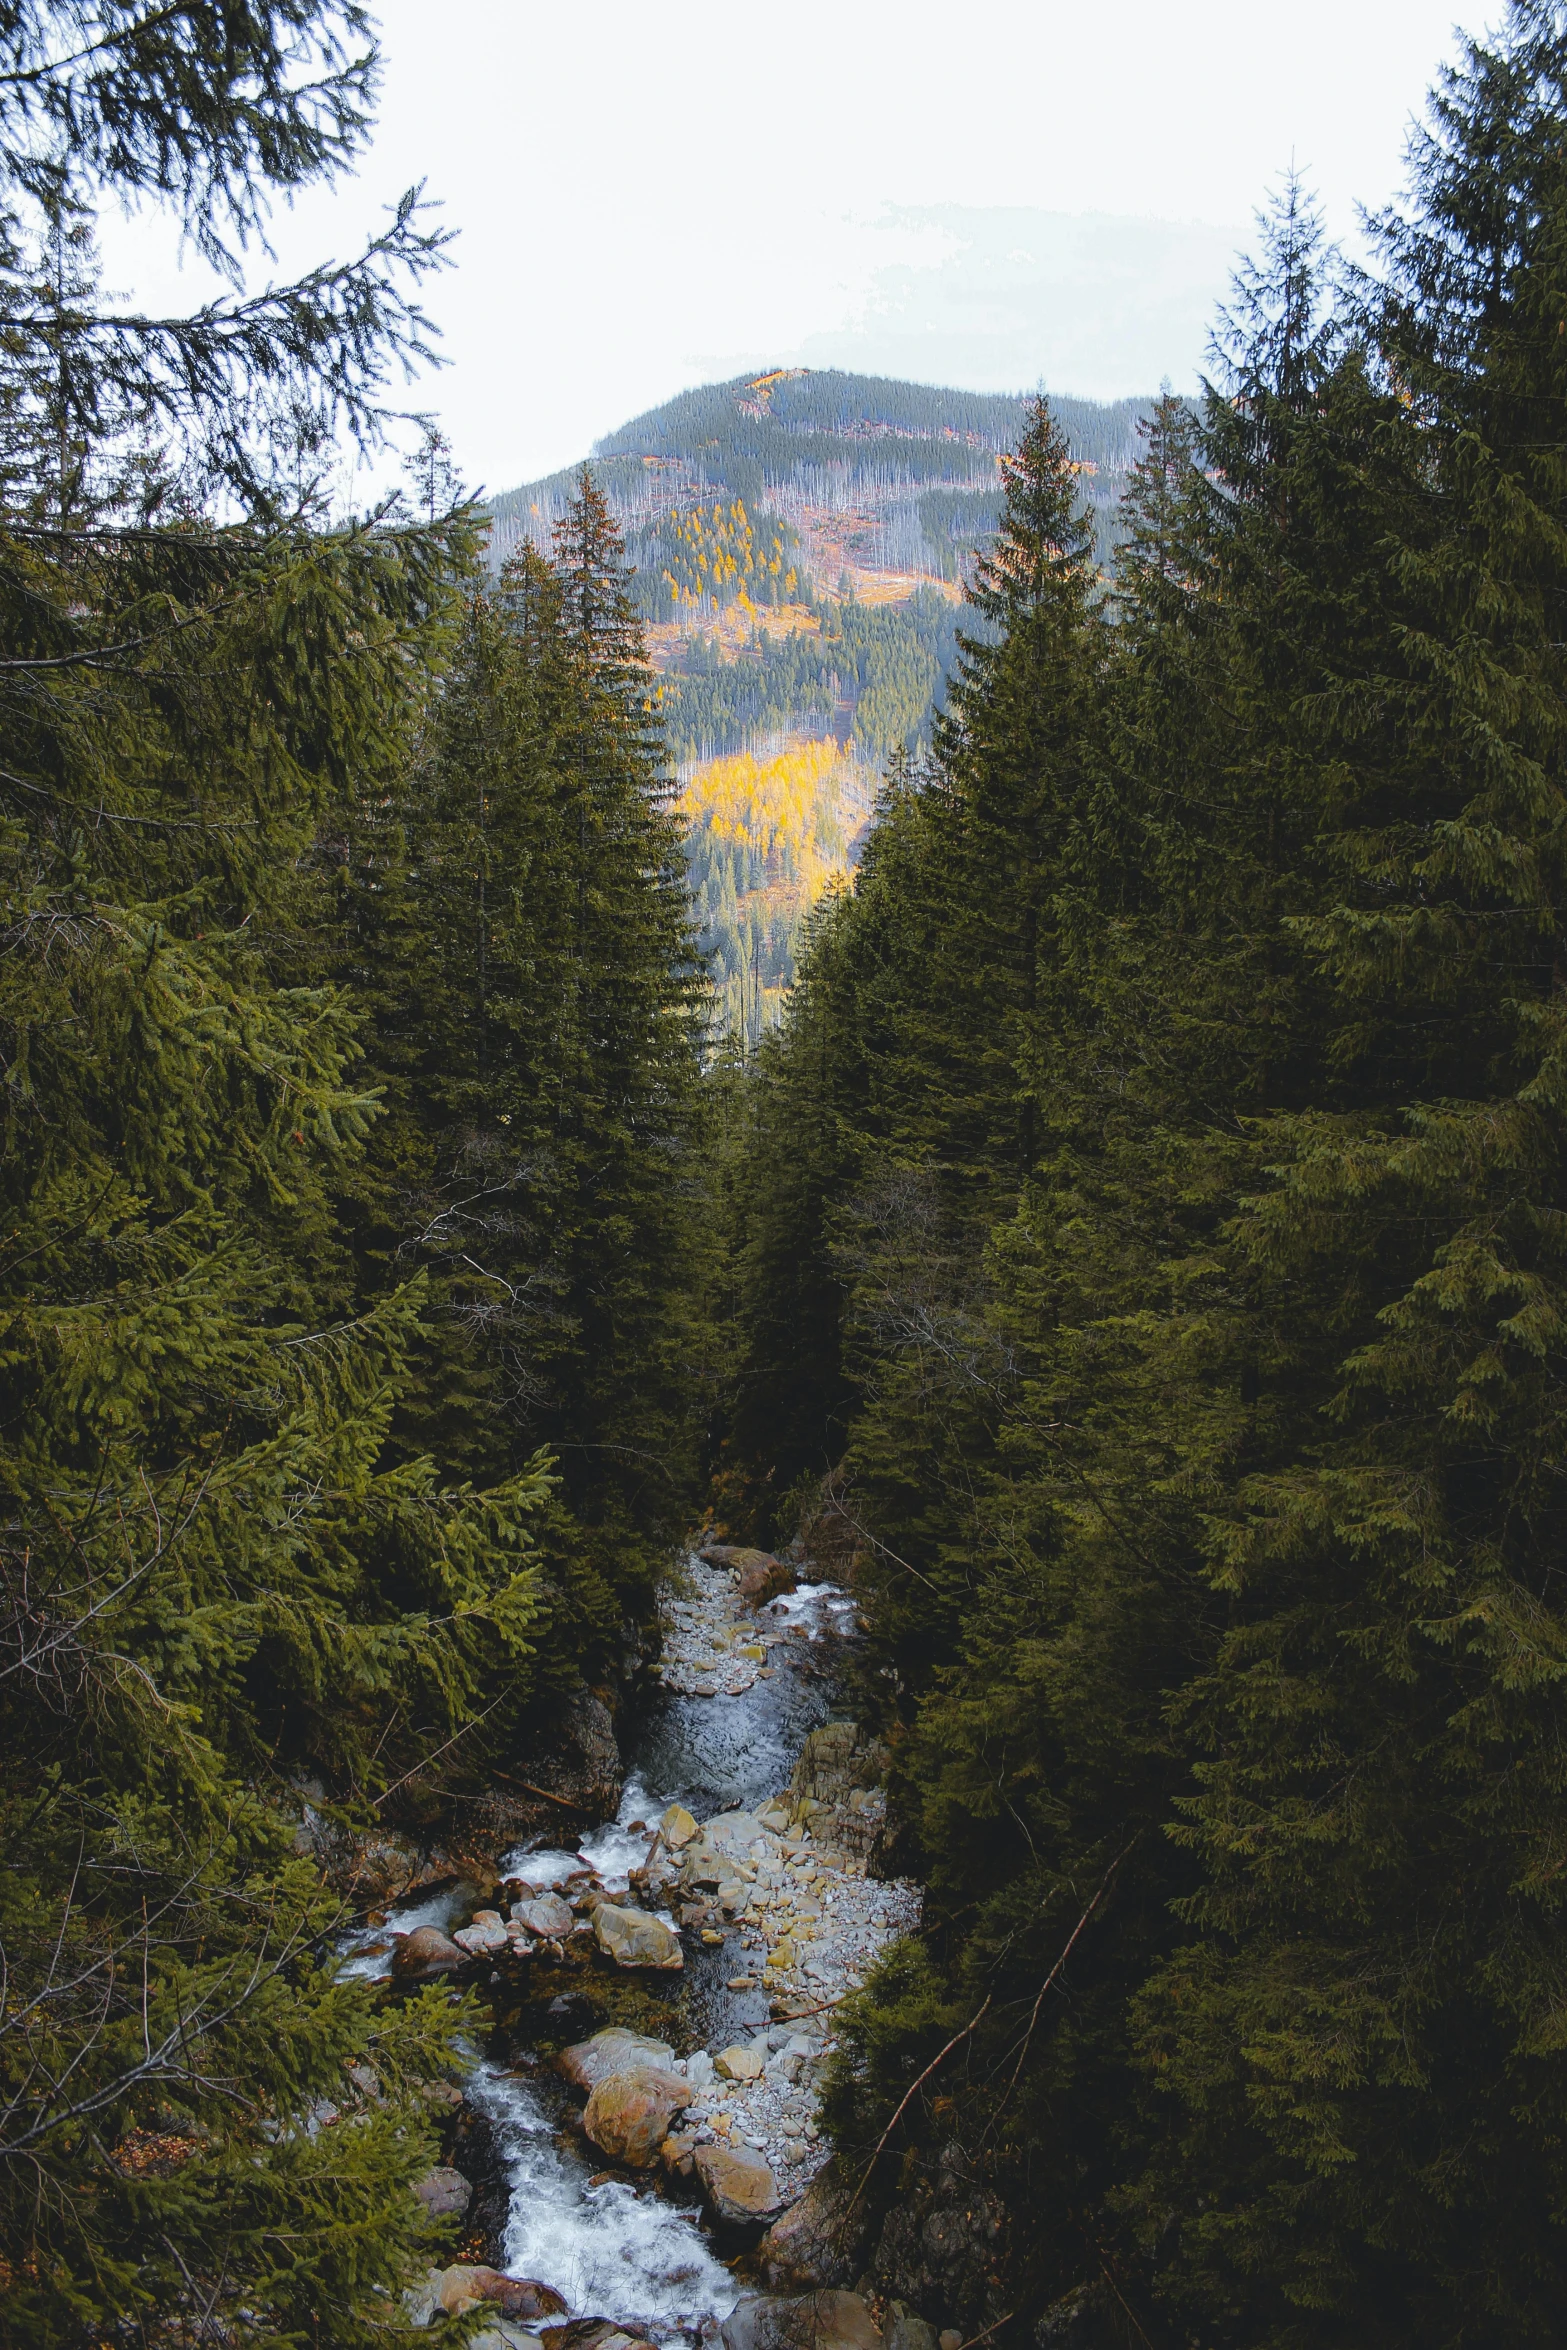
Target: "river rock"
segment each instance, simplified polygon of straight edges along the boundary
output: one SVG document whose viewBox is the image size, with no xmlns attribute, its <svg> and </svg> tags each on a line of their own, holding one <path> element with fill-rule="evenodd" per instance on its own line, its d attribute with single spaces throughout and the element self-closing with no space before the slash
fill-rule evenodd
<svg viewBox="0 0 1567 2350">
<path fill-rule="evenodd" d="M 759 1554 L 745 1567 L 738 1572 L 737 1595 L 744 1604 L 757 1610 L 779 1596 L 793 1593 L 797 1587 L 797 1574 L 792 1566 L 768 1554 Z"/>
<path fill-rule="evenodd" d="M 571 1933 L 575 1920 L 569 1904 L 556 1893 L 551 1892 L 513 1903 L 511 1917 L 538 1938 L 559 1939 Z"/>
<path fill-rule="evenodd" d="M 473 2185 L 461 2172 L 448 2166 L 437 2166 L 414 2184 L 412 2192 L 428 2212 L 435 2217 L 464 2216 L 473 2196 Z"/>
<path fill-rule="evenodd" d="M 643 2169 L 654 2163 L 673 2117 L 690 2102 L 691 2092 L 686 2081 L 671 2072 L 649 2065 L 610 2074 L 595 2085 L 584 2112 L 583 2125 L 587 2138 L 612 2160 Z"/>
<path fill-rule="evenodd" d="M 870 2225 L 864 2204 L 851 2208 L 851 2194 L 842 2177 L 836 2158 L 829 2159 L 801 2197 L 773 2223 L 757 2248 L 758 2268 L 772 2291 L 797 2294 L 811 2289 L 849 2285 L 862 2273 Z"/>
<path fill-rule="evenodd" d="M 884 2350 L 939 2350 L 939 2338 L 935 2327 L 896 2300 L 888 2305 L 886 2325 L 884 2331 Z"/>
<path fill-rule="evenodd" d="M 694 2174 L 694 2157 L 698 2139 L 695 2128 L 666 2136 L 659 2149 L 659 2158 L 666 2175 L 672 2179 L 690 2180 Z"/>
<path fill-rule="evenodd" d="M 606 2318 L 589 2317 L 542 2329 L 541 2338 L 545 2350 L 651 2350 L 651 2344 Z"/>
<path fill-rule="evenodd" d="M 693 1815 L 682 1805 L 674 1803 L 667 1809 L 660 1823 L 660 1831 L 667 1846 L 674 1851 L 681 1851 L 699 1833 L 698 1824 Z"/>
<path fill-rule="evenodd" d="M 696 1555 L 706 1563 L 742 1573 L 750 1566 L 772 1560 L 770 1554 L 754 1546 L 736 1545 L 714 1541 L 700 1547 Z"/>
<path fill-rule="evenodd" d="M 760 2297 L 741 2302 L 722 2327 L 721 2338 L 726 2350 L 881 2350 L 882 2336 L 867 2302 L 856 2293 L 825 2290 L 791 2298 Z"/>
<path fill-rule="evenodd" d="M 669 2045 L 621 2027 L 608 2027 L 584 2041 L 564 2049 L 558 2059 L 558 2068 L 577 2089 L 588 2094 L 612 2074 L 645 2066 L 657 2068 L 673 2065 L 674 2051 Z"/>
<path fill-rule="evenodd" d="M 720 2052 L 714 2061 L 716 2073 L 728 2079 L 741 2082 L 750 2082 L 759 2080 L 765 2068 L 765 2058 L 762 2052 L 749 2045 L 733 2044 Z"/>
<path fill-rule="evenodd" d="M 514 2278 L 485 2265 L 456 2264 L 441 2272 L 436 2288 L 436 2306 L 447 2315 L 458 2315 L 480 2304 L 493 2306 L 501 2318 L 529 2323 L 565 2312 L 567 2305 L 562 2295 L 538 2280 Z"/>
<path fill-rule="evenodd" d="M 654 1914 L 606 1903 L 594 1910 L 593 1929 L 599 1948 L 623 1968 L 648 1968 L 671 1972 L 684 1966 L 684 1956 L 677 1934 Z"/>
<path fill-rule="evenodd" d="M 708 1821 L 703 1831 L 703 1840 L 711 1852 L 731 1857 L 744 1856 L 756 1844 L 765 1842 L 768 1832 L 753 1814 L 739 1809 L 717 1815 Z"/>
<path fill-rule="evenodd" d="M 468 1963 L 469 1954 L 434 1926 L 422 1926 L 406 1934 L 397 1934 L 392 1961 L 392 1974 L 399 1979 L 422 1979 Z"/>
<path fill-rule="evenodd" d="M 712 2144 L 699 2145 L 694 2158 L 696 2171 L 713 2213 L 720 2219 L 737 2224 L 769 2219 L 778 2207 L 778 2190 L 772 2169 L 759 2153 Z"/>
<path fill-rule="evenodd" d="M 456 1932 L 452 1938 L 458 1946 L 472 1955 L 483 1955 L 507 1948 L 509 1940 L 504 1922 L 494 1910 L 484 1910 L 476 1913 L 470 1924 Z"/>
</svg>

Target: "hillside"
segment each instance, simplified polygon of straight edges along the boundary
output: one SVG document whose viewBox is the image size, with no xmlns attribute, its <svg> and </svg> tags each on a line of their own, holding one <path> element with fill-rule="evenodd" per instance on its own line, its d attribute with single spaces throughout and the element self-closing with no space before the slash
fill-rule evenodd
<svg viewBox="0 0 1567 2350">
<path fill-rule="evenodd" d="M 659 707 L 687 818 L 692 881 L 726 1025 L 753 1036 L 776 1014 L 793 976 L 800 927 L 822 889 L 851 870 L 886 759 L 901 749 L 919 755 L 955 653 L 961 583 L 997 517 L 1001 456 L 1021 435 L 1026 400 L 829 371 L 776 370 L 690 391 L 618 429 L 594 446 L 591 462 L 625 539 L 659 686 Z M 1054 401 L 1106 552 L 1147 401 Z M 547 549 L 577 477 L 572 467 L 492 500 L 491 558 L 498 564 L 526 538 Z"/>
</svg>

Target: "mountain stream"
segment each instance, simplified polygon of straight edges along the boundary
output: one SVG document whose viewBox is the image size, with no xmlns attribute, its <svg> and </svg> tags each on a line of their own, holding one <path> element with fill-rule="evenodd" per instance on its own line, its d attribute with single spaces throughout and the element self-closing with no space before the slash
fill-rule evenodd
<svg viewBox="0 0 1567 2350">
<path fill-rule="evenodd" d="M 715 2145 L 771 2165 L 780 2209 L 796 2199 L 824 2158 L 811 2082 L 833 2046 L 832 2009 L 886 1941 L 918 1923 L 917 1889 L 866 1877 L 864 1855 L 880 1797 L 857 1795 L 846 1841 L 835 1832 L 842 1815 L 791 1794 L 791 1776 L 808 1735 L 833 1718 L 842 1665 L 857 1628 L 853 1599 L 830 1584 L 804 1585 L 751 1613 L 739 1599 L 734 1572 L 690 1558 L 664 1604 L 662 1683 L 623 1726 L 627 1771 L 619 1812 L 570 1849 L 527 1844 L 506 1855 L 500 1874 L 538 1892 L 615 1900 L 661 1850 L 666 1882 L 642 1877 L 631 1897 L 681 1935 L 680 1972 L 619 1968 L 598 1950 L 580 1916 L 566 1944 L 531 1945 L 521 1966 L 502 1962 L 478 1977 L 491 2024 L 468 2084 L 461 2167 L 478 2181 L 463 2258 L 495 2258 L 508 2275 L 539 2280 L 564 2298 L 569 2318 L 608 2317 L 628 2335 L 662 2345 L 712 2339 L 741 2296 L 734 2231 L 715 2228 L 692 2173 L 695 2148 Z M 609 2162 L 583 2134 L 574 2099 L 554 2066 L 560 2049 L 608 2026 L 622 2026 L 665 2042 L 688 2086 L 682 2176 L 666 2161 L 637 2172 Z M 656 1831 L 684 1811 L 705 1831 L 751 1839 L 718 1902 L 692 1909 L 667 1879 L 679 1856 Z M 458 1932 L 486 1895 L 460 1882 L 400 1906 L 386 1921 L 394 1936 L 424 1926 Z M 343 1945 L 346 1971 L 386 1974 L 396 1941 L 369 1925 Z M 494 2329 L 521 2350 L 523 2328 Z"/>
</svg>

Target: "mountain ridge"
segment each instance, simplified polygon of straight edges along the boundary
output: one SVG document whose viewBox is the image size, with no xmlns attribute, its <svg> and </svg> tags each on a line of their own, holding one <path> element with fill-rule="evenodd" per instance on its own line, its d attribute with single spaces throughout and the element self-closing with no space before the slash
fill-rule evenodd
<svg viewBox="0 0 1567 2350">
<path fill-rule="evenodd" d="M 1023 435 L 1025 396 L 972 392 L 828 369 L 774 368 L 690 389 L 599 438 L 588 461 L 623 536 L 656 684 L 653 697 L 676 783 L 701 946 L 710 960 L 721 1024 L 753 1041 L 782 1008 L 803 927 L 820 895 L 852 873 L 879 778 L 894 755 L 922 756 L 955 658 L 962 588 L 997 521 L 1004 455 Z M 1053 401 L 1106 559 L 1149 399 Z M 491 561 L 498 567 L 526 540 L 547 552 L 581 474 L 573 465 L 491 500 Z"/>
</svg>

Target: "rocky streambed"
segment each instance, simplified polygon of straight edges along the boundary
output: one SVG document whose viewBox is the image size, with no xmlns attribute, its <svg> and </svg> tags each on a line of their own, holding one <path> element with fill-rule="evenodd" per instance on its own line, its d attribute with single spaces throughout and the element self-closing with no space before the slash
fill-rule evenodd
<svg viewBox="0 0 1567 2350">
<path fill-rule="evenodd" d="M 888 1940 L 918 1924 L 918 1888 L 875 1873 L 884 1811 L 879 1753 L 833 1711 L 844 1649 L 856 1631 L 852 1598 L 763 1555 L 714 1547 L 690 1559 L 663 1601 L 658 1684 L 629 1726 L 627 1772 L 617 1814 L 570 1846 L 531 1839 L 471 1877 L 428 1889 L 350 1938 L 344 1965 L 406 1983 L 446 1976 L 479 1984 L 491 2022 L 454 2125 L 453 2156 L 421 2192 L 464 2227 L 463 2260 L 433 2271 L 409 2312 L 424 2327 L 482 2305 L 481 2350 L 614 2350 L 722 2340 L 727 2350 L 939 2350 L 933 2322 L 863 2290 L 864 2226 L 828 2162 L 815 2111 L 822 2068 L 835 2047 L 834 2011 Z"/>
</svg>

